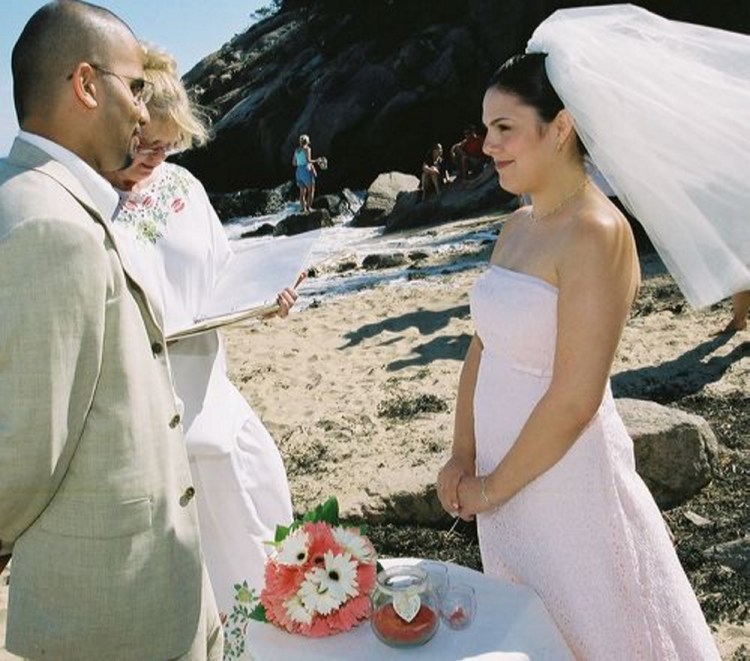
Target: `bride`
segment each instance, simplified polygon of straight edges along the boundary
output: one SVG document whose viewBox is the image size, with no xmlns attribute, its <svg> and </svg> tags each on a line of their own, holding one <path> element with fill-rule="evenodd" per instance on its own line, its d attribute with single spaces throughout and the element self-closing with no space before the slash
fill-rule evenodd
<svg viewBox="0 0 750 661">
<path fill-rule="evenodd" d="M 628 221 L 586 177 L 584 150 L 571 117 L 547 78 L 544 53 L 534 53 L 513 57 L 495 73 L 483 101 L 483 121 L 488 130 L 483 150 L 493 159 L 503 189 L 530 195 L 531 205 L 515 212 L 506 222 L 486 270 L 471 291 L 471 308 L 476 330 L 464 362 L 458 390 L 452 455 L 440 472 L 436 488 L 444 509 L 467 520 L 477 515 L 483 567 L 487 573 L 531 586 L 538 592 L 578 660 L 708 660 L 720 658 L 701 610 L 681 567 L 656 504 L 635 470 L 632 442 L 616 410 L 608 379 L 617 346 L 640 282 L 639 262 Z"/>
</svg>

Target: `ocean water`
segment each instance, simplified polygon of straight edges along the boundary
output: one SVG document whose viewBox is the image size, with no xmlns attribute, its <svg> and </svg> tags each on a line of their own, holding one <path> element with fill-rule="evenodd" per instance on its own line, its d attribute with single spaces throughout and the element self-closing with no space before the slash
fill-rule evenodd
<svg viewBox="0 0 750 661">
<path fill-rule="evenodd" d="M 304 307 L 313 301 L 363 290 L 378 284 L 390 284 L 424 286 L 431 275 L 472 268 L 487 259 L 466 259 L 466 253 L 497 237 L 489 228 L 478 227 L 464 228 L 459 222 L 428 227 L 396 233 L 385 234 L 382 227 L 367 228 L 353 227 L 351 221 L 358 208 L 335 218 L 336 226 L 322 229 L 313 249 L 309 266 L 315 269 L 316 275 L 307 279 L 300 289 L 301 294 L 300 307 Z M 274 225 L 289 215 L 299 212 L 298 203 L 289 203 L 281 212 L 264 216 L 239 218 L 223 226 L 236 250 L 242 250 L 244 246 L 279 240 L 271 236 L 241 239 L 242 234 L 266 223 Z M 424 260 L 432 262 L 439 261 L 439 265 L 418 267 L 419 279 L 409 278 L 415 271 L 411 259 L 404 266 L 375 270 L 354 269 L 339 273 L 336 267 L 344 262 L 351 261 L 360 265 L 367 255 L 402 253 L 408 256 L 412 252 L 423 253 L 434 259 Z"/>
</svg>

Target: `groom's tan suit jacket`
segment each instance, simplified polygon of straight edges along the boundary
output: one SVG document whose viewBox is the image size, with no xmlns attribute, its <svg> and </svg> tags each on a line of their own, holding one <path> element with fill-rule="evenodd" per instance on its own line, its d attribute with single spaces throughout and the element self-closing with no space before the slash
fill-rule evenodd
<svg viewBox="0 0 750 661">
<path fill-rule="evenodd" d="M 14 544 L 6 643 L 7 650 L 31 659 L 164 661 L 186 653 L 194 639 L 202 609 L 214 607 L 212 598 L 202 599 L 202 564 L 194 496 L 178 411 L 167 363 L 165 341 L 154 313 L 139 287 L 126 274 L 108 228 L 80 183 L 65 166 L 26 142 L 17 139 L 8 158 L 0 161 L 0 539 L 3 545 Z"/>
</svg>

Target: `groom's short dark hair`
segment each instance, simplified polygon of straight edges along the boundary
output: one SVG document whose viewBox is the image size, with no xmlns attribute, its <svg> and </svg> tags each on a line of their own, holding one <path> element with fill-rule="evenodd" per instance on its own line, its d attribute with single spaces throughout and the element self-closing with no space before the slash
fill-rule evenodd
<svg viewBox="0 0 750 661">
<path fill-rule="evenodd" d="M 11 60 L 14 100 L 17 118 L 20 125 L 33 112 L 42 111 L 55 101 L 57 92 L 78 64 L 83 61 L 100 62 L 106 54 L 109 35 L 116 24 L 131 30 L 122 20 L 109 10 L 80 0 L 56 0 L 45 5 L 32 15 L 26 24 L 13 49 Z"/>
</svg>

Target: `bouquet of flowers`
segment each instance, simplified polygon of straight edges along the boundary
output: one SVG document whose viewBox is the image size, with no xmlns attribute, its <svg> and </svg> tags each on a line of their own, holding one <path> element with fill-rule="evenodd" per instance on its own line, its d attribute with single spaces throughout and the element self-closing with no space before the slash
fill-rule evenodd
<svg viewBox="0 0 750 661">
<path fill-rule="evenodd" d="M 370 594 L 375 584 L 377 569 L 376 555 L 372 545 L 359 528 L 343 527 L 338 523 L 338 504 L 335 498 L 331 498 L 288 527 L 278 526 L 275 541 L 276 550 L 267 560 L 264 587 L 260 595 L 260 603 L 251 615 L 254 619 L 270 622 L 290 632 L 319 637 L 349 630 L 370 615 Z"/>
</svg>

